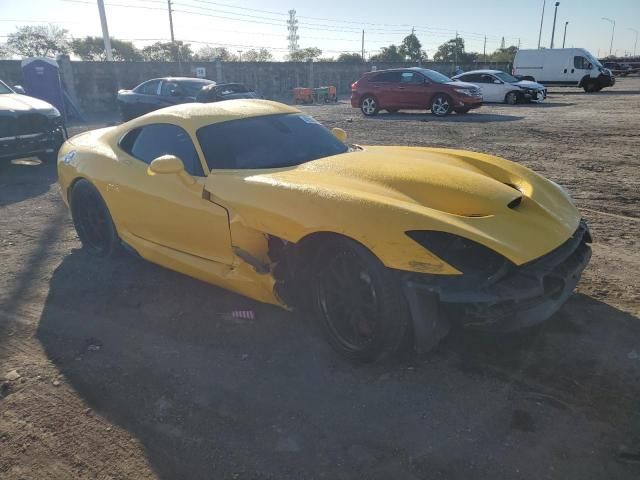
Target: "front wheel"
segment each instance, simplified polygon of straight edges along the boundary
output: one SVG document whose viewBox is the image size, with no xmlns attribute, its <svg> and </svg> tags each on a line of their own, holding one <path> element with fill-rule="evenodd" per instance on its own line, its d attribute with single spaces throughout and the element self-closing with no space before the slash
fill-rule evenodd
<svg viewBox="0 0 640 480">
<path fill-rule="evenodd" d="M 373 116 L 377 114 L 379 110 L 379 107 L 375 98 L 371 96 L 367 96 L 362 99 L 361 104 L 361 109 L 362 113 L 366 116 Z"/>
<path fill-rule="evenodd" d="M 505 103 L 511 105 L 515 105 L 518 103 L 519 97 L 517 92 L 513 91 L 510 91 L 505 97 Z"/>
<path fill-rule="evenodd" d="M 431 113 L 436 116 L 445 116 L 451 113 L 453 109 L 451 100 L 448 96 L 443 94 L 439 94 L 434 97 L 432 101 L 431 108 Z"/>
<path fill-rule="evenodd" d="M 583 88 L 586 93 L 593 93 L 599 91 L 598 85 L 596 81 L 589 79 L 590 80 L 586 80 L 583 84 Z"/>
<path fill-rule="evenodd" d="M 392 356 L 400 351 L 407 342 L 410 325 L 409 309 L 398 278 L 363 246 L 349 239 L 337 238 L 322 244 L 318 249 L 313 259 L 313 274 L 310 280 L 315 315 L 333 348 L 348 359 L 357 362 L 371 362 Z"/>
<path fill-rule="evenodd" d="M 110 214 L 104 201 L 96 187 L 86 180 L 81 179 L 74 184 L 70 196 L 70 208 L 74 225 L 83 247 L 90 254 L 97 257 L 109 257 L 116 253 L 120 245 L 118 236 Z"/>
</svg>

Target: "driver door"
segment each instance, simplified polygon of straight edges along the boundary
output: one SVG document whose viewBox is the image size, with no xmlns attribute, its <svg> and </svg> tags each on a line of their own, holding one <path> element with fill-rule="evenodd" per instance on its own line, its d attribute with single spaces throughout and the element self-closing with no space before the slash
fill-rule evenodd
<svg viewBox="0 0 640 480">
<path fill-rule="evenodd" d="M 503 103 L 505 101 L 505 97 L 508 90 L 503 82 L 492 75 L 488 74 L 480 74 L 480 82 L 483 98 L 484 101 L 489 102 Z"/>
<path fill-rule="evenodd" d="M 205 179 L 201 162 L 190 136 L 185 130 L 176 125 L 163 123 L 148 125 L 128 132 L 120 142 L 121 153 L 118 159 L 123 168 L 117 183 L 110 184 L 108 189 L 118 189 L 118 194 L 110 197 L 112 208 L 119 211 L 117 216 L 121 221 L 120 227 L 137 237 L 173 250 L 209 260 L 230 265 L 233 260 L 227 210 L 203 197 Z M 147 167 L 156 158 L 163 155 L 175 155 L 183 161 L 186 174 L 153 174 Z"/>
</svg>

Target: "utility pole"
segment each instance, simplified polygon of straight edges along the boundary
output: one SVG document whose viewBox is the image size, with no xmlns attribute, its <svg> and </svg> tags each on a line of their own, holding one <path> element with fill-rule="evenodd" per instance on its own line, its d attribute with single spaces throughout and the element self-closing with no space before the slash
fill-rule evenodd
<svg viewBox="0 0 640 480">
<path fill-rule="evenodd" d="M 101 24 L 104 44 L 106 56 L 107 61 L 113 61 L 112 49 L 108 29 L 105 10 L 104 4 L 103 0 L 97 0 Z"/>
<path fill-rule="evenodd" d="M 484 42 L 483 53 L 485 63 L 487 62 L 486 47 L 487 38 L 485 34 L 484 38 Z"/>
<path fill-rule="evenodd" d="M 298 43 L 299 37 L 297 33 L 298 29 L 298 21 L 296 18 L 296 10 L 293 9 L 288 11 L 289 15 L 289 20 L 288 18 L 287 23 L 288 37 L 287 35 L 289 55 L 295 52 L 299 49 Z"/>
<path fill-rule="evenodd" d="M 518 50 L 519 50 L 521 46 L 521 40 L 522 39 L 518 38 L 518 48 L 517 46 Z"/>
<path fill-rule="evenodd" d="M 563 40 L 563 44 L 562 48 L 564 49 L 565 48 L 566 36 L 567 31 L 567 27 L 569 23 L 568 21 L 565 22 L 564 33 Z"/>
<path fill-rule="evenodd" d="M 554 47 L 555 28 L 556 24 L 557 13 L 558 5 L 559 7 L 560 3 L 558 0 L 555 4 L 554 18 L 553 22 L 552 33 L 550 48 L 553 49 Z"/>
<path fill-rule="evenodd" d="M 454 66 L 457 70 L 458 58 L 458 31 L 456 30 L 455 38 L 454 55 Z"/>
<path fill-rule="evenodd" d="M 361 52 L 361 56 L 363 63 L 365 60 L 365 49 L 364 45 L 365 31 L 363 28 L 362 33 Z"/>
<path fill-rule="evenodd" d="M 175 40 L 174 33 L 172 15 L 172 7 L 171 0 L 167 0 L 168 6 L 169 21 L 171 42 L 175 44 Z"/>
<path fill-rule="evenodd" d="M 638 35 L 639 31 L 638 30 L 633 28 L 629 28 L 629 30 L 633 31 L 635 34 L 635 41 L 633 53 L 633 57 L 637 56 L 636 55 L 636 52 L 638 39 Z"/>
<path fill-rule="evenodd" d="M 612 48 L 615 30 L 615 20 L 609 19 L 611 18 L 602 17 L 602 21 L 603 20 L 610 22 L 612 25 L 612 31 L 610 47 L 609 55 L 611 56 L 612 52 Z"/>
<path fill-rule="evenodd" d="M 540 27 L 539 37 L 538 44 L 538 49 L 540 49 L 541 41 L 541 37 L 543 25 L 544 15 L 546 3 L 546 0 L 543 0 L 543 6 L 541 18 Z"/>
</svg>

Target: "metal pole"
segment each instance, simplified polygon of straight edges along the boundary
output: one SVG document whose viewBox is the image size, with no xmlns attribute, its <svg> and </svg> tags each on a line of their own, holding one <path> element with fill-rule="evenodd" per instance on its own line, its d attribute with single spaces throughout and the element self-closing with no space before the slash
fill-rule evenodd
<svg viewBox="0 0 640 480">
<path fill-rule="evenodd" d="M 486 44 L 487 38 L 485 34 L 484 38 L 484 42 L 483 53 L 485 64 L 487 61 L 486 48 Z"/>
<path fill-rule="evenodd" d="M 554 42 L 555 30 L 557 14 L 557 9 L 560 4 L 560 2 L 556 2 L 555 5 L 554 17 L 552 30 L 552 34 L 550 48 L 553 49 L 554 47 Z"/>
<path fill-rule="evenodd" d="M 636 56 L 636 52 L 638 39 L 638 30 L 631 28 L 628 29 L 634 32 L 635 32 L 635 42 L 634 47 L 633 54 L 634 58 Z"/>
<path fill-rule="evenodd" d="M 365 31 L 363 28 L 362 32 L 362 36 L 361 51 L 361 56 L 363 63 L 365 60 L 364 58 L 365 56 L 364 39 L 365 35 Z"/>
<path fill-rule="evenodd" d="M 105 10 L 104 4 L 103 0 L 97 0 L 100 18 L 105 49 L 106 57 L 107 61 L 113 61 L 112 49 L 108 29 Z"/>
<path fill-rule="evenodd" d="M 615 20 L 605 17 L 602 17 L 602 21 L 603 20 L 610 22 L 612 25 L 612 32 L 610 46 L 609 56 L 611 56 L 612 52 L 612 48 L 615 30 Z"/>
<path fill-rule="evenodd" d="M 454 68 L 457 68 L 458 58 L 457 54 L 458 48 L 458 44 L 457 39 L 458 41 L 458 32 L 456 31 L 455 39 L 454 56 L 454 64 L 455 62 Z"/>
<path fill-rule="evenodd" d="M 563 40 L 563 47 L 561 48 L 565 48 L 566 36 L 567 31 L 567 27 L 569 23 L 570 22 L 566 21 L 565 24 Z"/>
<path fill-rule="evenodd" d="M 543 0 L 543 6 L 541 18 L 539 36 L 538 45 L 538 49 L 540 49 L 541 41 L 541 37 L 543 25 L 544 15 L 546 3 L 546 0 Z"/>
</svg>

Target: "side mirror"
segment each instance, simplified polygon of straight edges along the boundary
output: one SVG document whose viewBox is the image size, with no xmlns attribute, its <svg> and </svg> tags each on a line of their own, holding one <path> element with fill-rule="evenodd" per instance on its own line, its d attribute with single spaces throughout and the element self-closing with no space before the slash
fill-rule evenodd
<svg viewBox="0 0 640 480">
<path fill-rule="evenodd" d="M 172 155 L 165 155 L 155 159 L 151 162 L 149 166 L 149 170 L 155 174 L 179 174 L 184 172 L 184 165 L 182 161 L 177 157 Z"/>
<path fill-rule="evenodd" d="M 170 174 L 174 174 L 179 176 L 183 181 L 189 185 L 193 185 L 196 181 L 185 169 L 181 159 L 173 155 L 163 155 L 153 160 L 148 167 L 148 172 L 152 175 L 161 174 L 159 175 Z"/>
<path fill-rule="evenodd" d="M 15 85 L 14 84 L 13 89 L 16 93 L 25 95 L 26 93 L 25 89 L 20 85 Z"/>
<path fill-rule="evenodd" d="M 176 89 L 172 89 L 171 91 L 170 89 L 170 96 L 174 97 L 178 97 L 180 96 L 180 92 Z"/>
<path fill-rule="evenodd" d="M 492 82 L 495 84 L 501 84 L 502 82 L 500 80 L 496 79 Z"/>
<path fill-rule="evenodd" d="M 345 143 L 347 139 L 347 134 L 343 129 L 339 128 L 332 128 L 331 132 L 332 132 L 335 137 L 343 143 Z"/>
</svg>

